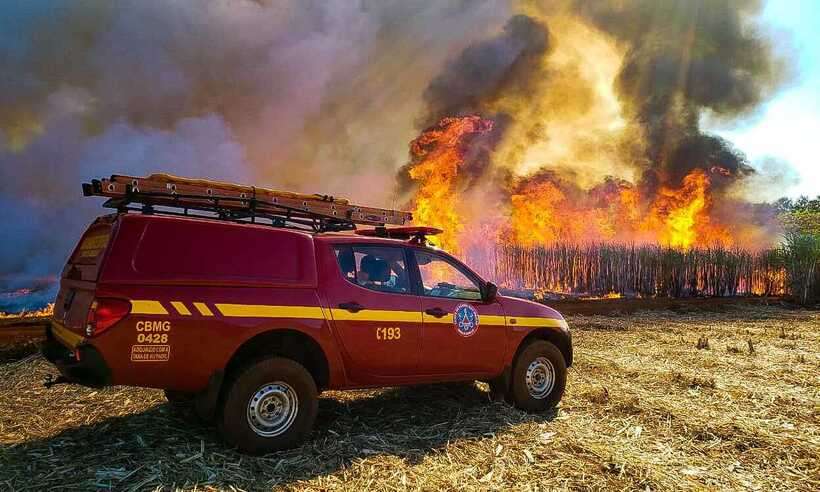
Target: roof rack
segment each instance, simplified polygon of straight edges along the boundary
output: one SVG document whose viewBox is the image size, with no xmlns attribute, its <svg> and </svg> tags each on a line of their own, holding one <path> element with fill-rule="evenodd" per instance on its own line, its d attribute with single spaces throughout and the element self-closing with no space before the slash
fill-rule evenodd
<svg viewBox="0 0 820 492">
<path fill-rule="evenodd" d="M 117 175 L 81 184 L 84 196 L 101 196 L 110 198 L 102 206 L 109 208 L 114 208 L 123 213 L 131 211 L 153 214 L 205 217 L 240 222 L 265 223 L 265 219 L 273 226 L 320 232 L 354 230 L 360 224 L 382 227 L 387 224 L 403 225 L 412 220 L 412 214 L 408 212 L 354 205 L 345 200 L 326 195 L 312 195 L 278 191 L 270 189 L 209 180 L 179 177 L 167 174 L 152 174 L 145 177 Z"/>
</svg>

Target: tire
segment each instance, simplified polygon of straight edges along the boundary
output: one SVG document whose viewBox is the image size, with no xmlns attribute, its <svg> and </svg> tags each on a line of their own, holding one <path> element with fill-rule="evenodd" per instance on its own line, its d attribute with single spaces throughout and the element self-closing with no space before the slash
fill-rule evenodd
<svg viewBox="0 0 820 492">
<path fill-rule="evenodd" d="M 513 365 L 509 394 L 513 404 L 517 407 L 528 412 L 542 412 L 555 407 L 562 398 L 566 384 L 566 363 L 560 350 L 554 344 L 541 340 L 534 340 L 525 346 L 519 353 Z"/>
<path fill-rule="evenodd" d="M 316 385 L 310 373 L 301 365 L 293 360 L 277 357 L 271 357 L 253 361 L 238 371 L 226 389 L 221 414 L 217 419 L 218 430 L 225 441 L 247 454 L 258 455 L 294 447 L 302 443 L 312 430 L 318 410 L 318 394 Z"/>
</svg>

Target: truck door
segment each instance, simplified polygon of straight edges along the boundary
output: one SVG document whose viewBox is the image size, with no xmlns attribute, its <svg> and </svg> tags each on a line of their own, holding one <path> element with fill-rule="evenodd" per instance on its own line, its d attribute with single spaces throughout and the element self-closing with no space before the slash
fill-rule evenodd
<svg viewBox="0 0 820 492">
<path fill-rule="evenodd" d="M 421 284 L 423 321 L 421 357 L 419 363 L 421 372 L 425 374 L 462 374 L 473 373 L 496 374 L 501 373 L 506 341 L 506 324 L 503 308 L 497 300 L 485 304 L 481 299 L 480 280 L 465 268 L 446 256 L 418 249 L 413 250 Z"/>
<path fill-rule="evenodd" d="M 417 372 L 421 330 L 421 299 L 413 292 L 409 274 L 406 248 L 399 246 L 363 245 L 340 244 L 333 246 L 337 268 L 327 276 L 326 293 L 336 333 L 346 359 L 346 367 L 351 378 L 358 382 L 379 382 L 378 376 L 408 376 Z"/>
</svg>

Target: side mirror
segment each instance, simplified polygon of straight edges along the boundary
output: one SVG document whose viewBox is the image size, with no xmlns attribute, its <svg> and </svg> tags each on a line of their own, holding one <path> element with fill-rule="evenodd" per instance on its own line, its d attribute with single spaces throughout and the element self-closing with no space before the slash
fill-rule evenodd
<svg viewBox="0 0 820 492">
<path fill-rule="evenodd" d="M 498 288 L 494 283 L 490 282 L 486 282 L 482 294 L 482 301 L 486 303 L 492 302 L 496 299 Z"/>
</svg>

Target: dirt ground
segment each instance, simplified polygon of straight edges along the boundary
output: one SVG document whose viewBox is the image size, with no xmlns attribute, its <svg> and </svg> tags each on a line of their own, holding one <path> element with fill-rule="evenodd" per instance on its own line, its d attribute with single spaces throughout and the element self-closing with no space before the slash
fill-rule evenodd
<svg viewBox="0 0 820 492">
<path fill-rule="evenodd" d="M 39 356 L 8 352 L 0 368 L 0 488 L 18 490 L 113 488 L 124 490 L 165 489 L 254 489 L 344 490 L 443 489 L 741 489 L 820 490 L 820 313 L 768 307 L 743 306 L 716 313 L 642 312 L 620 317 L 575 316 L 568 319 L 574 331 L 576 363 L 570 373 L 567 393 L 557 413 L 530 416 L 501 403 L 490 403 L 483 383 L 322 394 L 318 425 L 311 441 L 298 449 L 258 458 L 245 457 L 223 446 L 210 427 L 198 423 L 189 411 L 170 408 L 160 391 L 117 387 L 98 391 L 65 385 L 46 390 L 40 383 L 51 370 Z"/>
</svg>

